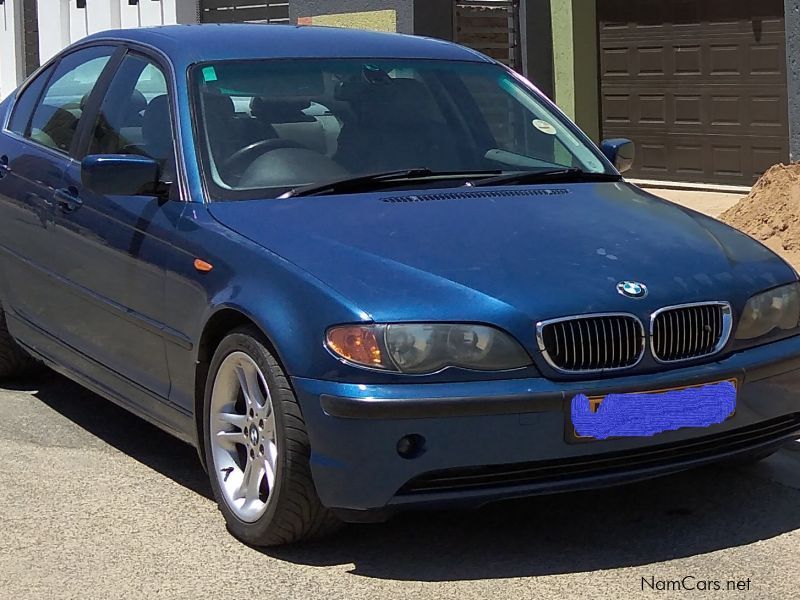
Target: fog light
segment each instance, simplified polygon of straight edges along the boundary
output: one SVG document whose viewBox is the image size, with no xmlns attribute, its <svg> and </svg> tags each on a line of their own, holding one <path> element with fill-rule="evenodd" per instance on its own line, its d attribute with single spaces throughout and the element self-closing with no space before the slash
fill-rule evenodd
<svg viewBox="0 0 800 600">
<path fill-rule="evenodd" d="M 405 459 L 413 459 L 422 455 L 425 451 L 425 445 L 426 441 L 423 436 L 416 434 L 410 434 L 400 438 L 396 446 L 399 456 Z"/>
</svg>

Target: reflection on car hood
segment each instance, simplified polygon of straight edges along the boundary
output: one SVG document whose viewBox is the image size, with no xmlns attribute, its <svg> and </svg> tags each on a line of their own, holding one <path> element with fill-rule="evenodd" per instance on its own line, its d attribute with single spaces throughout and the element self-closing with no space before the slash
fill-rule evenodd
<svg viewBox="0 0 800 600">
<path fill-rule="evenodd" d="M 213 203 L 210 209 L 216 220 L 304 269 L 349 298 L 376 320 L 442 319 L 491 321 L 496 312 L 512 310 L 535 320 L 586 312 L 633 311 L 642 313 L 666 305 L 705 300 L 727 300 L 740 308 L 752 293 L 796 278 L 792 269 L 762 245 L 717 221 L 654 197 L 625 182 L 568 184 L 504 188 L 409 191 L 291 199 Z M 617 293 L 616 284 L 624 279 L 646 283 L 650 293 L 643 301 L 626 298 Z"/>
</svg>

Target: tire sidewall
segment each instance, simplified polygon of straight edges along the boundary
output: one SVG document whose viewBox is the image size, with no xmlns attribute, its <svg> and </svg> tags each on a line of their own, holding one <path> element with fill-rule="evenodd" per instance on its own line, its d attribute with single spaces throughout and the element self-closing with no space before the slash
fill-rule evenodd
<svg viewBox="0 0 800 600">
<path fill-rule="evenodd" d="M 270 363 L 270 353 L 262 343 L 245 333 L 232 333 L 223 339 L 215 352 L 211 362 L 205 389 L 203 407 L 203 429 L 205 456 L 210 481 L 214 497 L 233 535 L 246 542 L 254 543 L 264 537 L 281 505 L 286 467 L 285 417 L 282 411 L 281 390 L 275 379 L 274 367 Z M 229 506 L 220 486 L 211 448 L 210 407 L 214 384 L 219 367 L 226 357 L 237 351 L 244 352 L 254 360 L 263 374 L 272 399 L 272 408 L 275 415 L 276 441 L 278 456 L 276 466 L 275 483 L 266 512 L 254 522 L 247 522 L 240 520 Z"/>
</svg>

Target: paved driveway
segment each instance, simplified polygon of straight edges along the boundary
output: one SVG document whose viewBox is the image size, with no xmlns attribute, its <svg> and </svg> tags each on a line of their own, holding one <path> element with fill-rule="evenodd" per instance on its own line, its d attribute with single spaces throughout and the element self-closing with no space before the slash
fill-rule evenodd
<svg viewBox="0 0 800 600">
<path fill-rule="evenodd" d="M 654 584 L 691 576 L 685 581 L 719 580 L 724 590 L 710 594 L 693 592 L 691 598 L 797 598 L 800 594 L 800 452 L 789 447 L 757 467 L 716 467 L 610 490 L 539 498 L 489 507 L 478 512 L 409 515 L 384 525 L 352 526 L 337 538 L 303 547 L 258 551 L 238 543 L 225 531 L 193 449 L 53 373 L 37 381 L 26 381 L 0 389 L 0 599 L 110 598 L 386 599 L 427 598 L 647 598 L 684 597 L 674 592 L 642 590 L 642 577 Z M 728 579 L 750 591 L 724 591 Z"/>
<path fill-rule="evenodd" d="M 646 191 L 658 196 L 707 214 L 713 217 L 717 217 L 726 210 L 738 202 L 744 196 L 741 194 L 684 190 L 646 188 Z"/>
</svg>

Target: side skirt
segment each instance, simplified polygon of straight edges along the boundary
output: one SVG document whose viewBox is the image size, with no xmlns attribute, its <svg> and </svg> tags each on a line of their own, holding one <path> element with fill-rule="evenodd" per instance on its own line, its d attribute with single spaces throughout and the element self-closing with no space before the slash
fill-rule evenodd
<svg viewBox="0 0 800 600">
<path fill-rule="evenodd" d="M 145 388 L 109 369 L 100 363 L 62 342 L 16 313 L 9 310 L 6 314 L 9 330 L 21 346 L 52 369 L 172 435 L 193 446 L 198 448 L 193 415 L 163 398 L 154 394 Z"/>
</svg>

